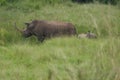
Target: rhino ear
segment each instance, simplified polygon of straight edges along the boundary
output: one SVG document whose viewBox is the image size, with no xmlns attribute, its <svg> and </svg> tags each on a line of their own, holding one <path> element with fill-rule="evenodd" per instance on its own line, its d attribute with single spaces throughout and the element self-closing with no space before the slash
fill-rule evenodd
<svg viewBox="0 0 120 80">
<path fill-rule="evenodd" d="M 29 26 L 31 24 L 29 23 L 25 23 L 25 25 Z"/>
</svg>

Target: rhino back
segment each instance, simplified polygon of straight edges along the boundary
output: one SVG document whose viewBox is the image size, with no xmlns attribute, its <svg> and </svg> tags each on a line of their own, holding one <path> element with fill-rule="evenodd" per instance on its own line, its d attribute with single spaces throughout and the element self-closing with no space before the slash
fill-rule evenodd
<svg viewBox="0 0 120 80">
<path fill-rule="evenodd" d="M 76 32 L 75 27 L 70 23 L 59 22 L 53 21 L 38 21 L 35 23 L 35 27 L 33 31 L 34 33 L 35 31 L 35 34 L 39 35 L 43 35 L 43 34 L 47 36 L 53 35 L 51 36 L 58 35 L 68 34 L 69 35 L 77 33 Z"/>
</svg>

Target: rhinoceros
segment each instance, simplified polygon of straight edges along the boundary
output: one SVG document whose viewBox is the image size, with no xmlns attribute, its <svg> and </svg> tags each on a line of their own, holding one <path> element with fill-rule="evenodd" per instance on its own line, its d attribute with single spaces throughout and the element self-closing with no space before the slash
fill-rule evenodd
<svg viewBox="0 0 120 80">
<path fill-rule="evenodd" d="M 69 35 L 67 36 L 74 35 L 76 34 L 76 30 L 75 26 L 71 23 L 63 22 L 52 21 L 38 20 L 34 20 L 29 23 L 25 23 L 26 27 L 27 26 L 24 30 L 20 30 L 17 26 L 16 28 L 16 24 L 15 27 L 16 29 L 22 33 L 22 34 L 25 38 L 29 37 L 33 35 L 37 37 L 39 41 L 43 42 L 46 38 L 50 38 L 56 36 Z"/>
</svg>

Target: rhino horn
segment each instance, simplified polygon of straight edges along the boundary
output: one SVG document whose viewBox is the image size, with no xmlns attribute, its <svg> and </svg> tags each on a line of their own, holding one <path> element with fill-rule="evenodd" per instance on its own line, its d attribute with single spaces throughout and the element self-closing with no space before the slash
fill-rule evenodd
<svg viewBox="0 0 120 80">
<path fill-rule="evenodd" d="M 19 29 L 16 25 L 16 24 L 15 22 L 15 26 L 14 26 L 16 30 L 22 33 L 23 33 L 23 31 Z"/>
</svg>

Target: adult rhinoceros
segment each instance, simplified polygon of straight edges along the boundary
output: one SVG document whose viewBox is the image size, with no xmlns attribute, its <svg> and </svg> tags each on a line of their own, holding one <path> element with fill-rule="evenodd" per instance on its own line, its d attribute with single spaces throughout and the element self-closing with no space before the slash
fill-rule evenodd
<svg viewBox="0 0 120 80">
<path fill-rule="evenodd" d="M 51 21 L 37 20 L 33 20 L 33 21 L 29 23 L 25 23 L 27 27 L 23 30 L 18 29 L 15 25 L 15 27 L 17 30 L 21 32 L 24 37 L 26 37 L 26 38 L 31 36 L 34 35 L 37 37 L 39 41 L 43 42 L 44 40 L 44 39 L 56 36 L 67 35 L 75 35 L 76 34 L 76 30 L 74 25 L 71 23 L 59 22 L 55 21 Z"/>
</svg>

